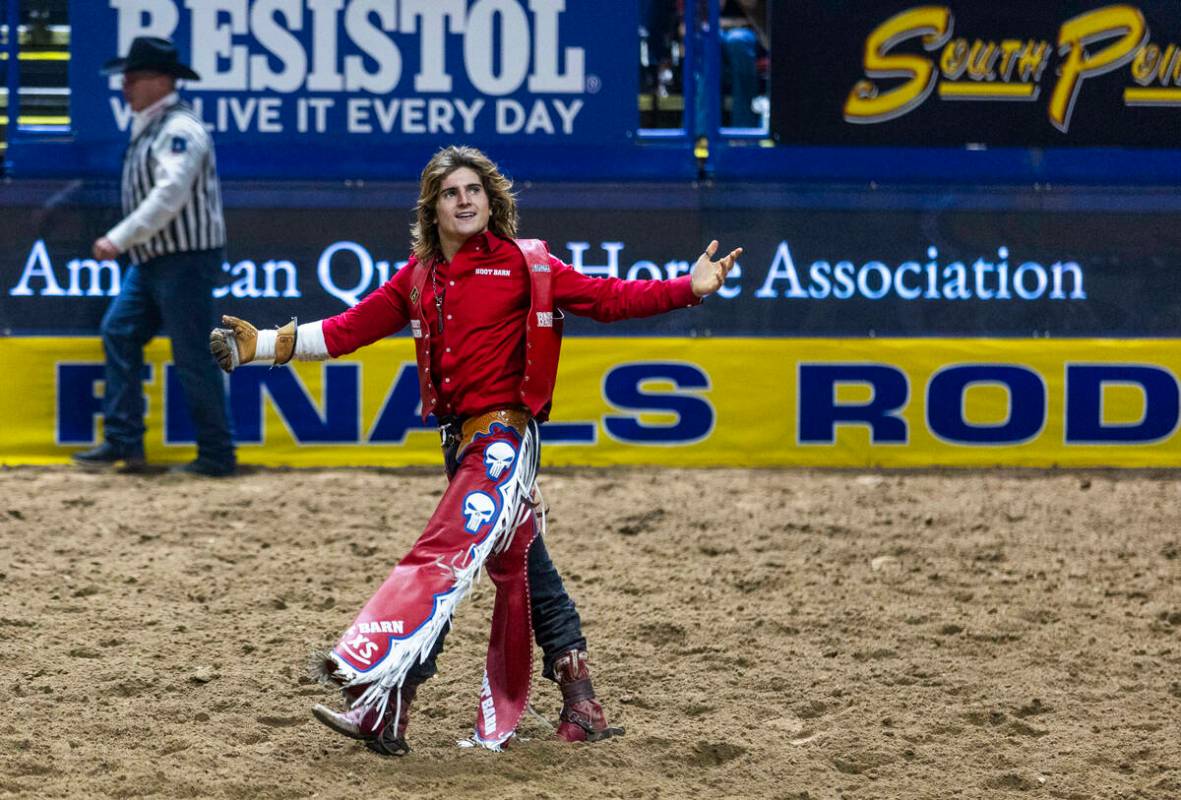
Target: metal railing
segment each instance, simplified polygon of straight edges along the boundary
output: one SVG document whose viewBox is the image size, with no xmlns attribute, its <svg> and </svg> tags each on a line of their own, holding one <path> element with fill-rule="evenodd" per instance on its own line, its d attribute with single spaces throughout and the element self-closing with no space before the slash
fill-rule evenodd
<svg viewBox="0 0 1181 800">
<path fill-rule="evenodd" d="M 0 128 L 0 154 L 4 155 L 3 172 L 11 171 L 11 143 L 19 138 L 41 134 L 63 134 L 70 130 L 69 97 L 70 90 L 64 67 L 70 60 L 70 27 L 65 24 L 49 24 L 55 11 L 36 3 L 23 3 L 19 0 L 0 0 Z"/>
<path fill-rule="evenodd" d="M 19 31 L 20 25 L 20 0 L 0 0 L 4 4 L 5 20 L 5 83 L 6 89 L 7 121 L 5 135 L 5 153 L 9 152 L 7 145 L 18 132 L 20 101 L 20 72 L 19 63 L 20 41 Z M 6 158 L 5 163 L 5 173 L 10 169 Z"/>
</svg>

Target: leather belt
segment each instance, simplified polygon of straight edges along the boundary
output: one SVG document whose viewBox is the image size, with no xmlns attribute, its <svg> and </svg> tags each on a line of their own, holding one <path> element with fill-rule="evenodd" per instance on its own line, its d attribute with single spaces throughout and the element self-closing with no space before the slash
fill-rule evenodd
<svg viewBox="0 0 1181 800">
<path fill-rule="evenodd" d="M 504 408 L 493 410 L 477 416 L 466 419 L 462 422 L 460 443 L 458 451 L 462 452 L 472 441 L 477 434 L 489 434 L 493 424 L 497 423 L 514 429 L 523 437 L 528 427 L 530 415 L 526 410 L 515 408 Z"/>
</svg>

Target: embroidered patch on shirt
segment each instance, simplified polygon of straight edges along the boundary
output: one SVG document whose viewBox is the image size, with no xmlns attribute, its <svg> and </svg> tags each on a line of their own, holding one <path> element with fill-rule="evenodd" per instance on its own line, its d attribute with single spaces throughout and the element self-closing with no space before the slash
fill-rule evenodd
<svg viewBox="0 0 1181 800">
<path fill-rule="evenodd" d="M 171 144 L 171 151 L 174 153 L 182 153 L 186 151 L 188 143 L 185 138 L 178 136 L 173 136 Z"/>
<path fill-rule="evenodd" d="M 553 312 L 537 312 L 537 323 L 539 327 L 546 328 L 553 328 Z"/>
<path fill-rule="evenodd" d="M 480 275 L 488 275 L 501 277 L 510 276 L 512 271 L 508 269 L 476 268 L 473 274 Z"/>
<path fill-rule="evenodd" d="M 422 338 L 422 328 L 420 320 L 411 320 L 410 322 L 413 338 Z"/>
<path fill-rule="evenodd" d="M 551 271 L 549 264 L 538 263 L 531 265 L 531 271 L 537 273 L 547 273 Z"/>
<path fill-rule="evenodd" d="M 418 302 L 420 293 L 418 287 L 413 287 L 410 292 L 409 296 L 409 300 L 412 305 Z"/>
</svg>

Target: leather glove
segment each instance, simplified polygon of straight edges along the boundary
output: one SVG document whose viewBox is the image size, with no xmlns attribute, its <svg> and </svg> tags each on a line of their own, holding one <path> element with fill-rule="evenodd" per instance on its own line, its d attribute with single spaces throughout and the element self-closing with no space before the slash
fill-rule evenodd
<svg viewBox="0 0 1181 800">
<path fill-rule="evenodd" d="M 229 315 L 223 315 L 222 323 L 230 327 L 214 328 L 210 335 L 210 350 L 219 365 L 225 372 L 229 373 L 242 364 L 252 362 L 256 351 L 258 332 L 256 328 L 248 322 Z"/>
<path fill-rule="evenodd" d="M 223 315 L 222 320 L 228 328 L 215 328 L 210 335 L 210 350 L 222 369 L 228 373 L 239 366 L 256 360 L 269 362 L 277 366 L 288 363 L 294 355 L 298 331 L 298 321 L 294 318 L 279 329 L 259 332 L 251 323 L 229 315 Z"/>
</svg>

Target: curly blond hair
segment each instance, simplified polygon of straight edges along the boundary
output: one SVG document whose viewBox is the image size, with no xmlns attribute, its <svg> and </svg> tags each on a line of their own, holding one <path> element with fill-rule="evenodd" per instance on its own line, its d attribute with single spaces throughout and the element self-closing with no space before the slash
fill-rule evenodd
<svg viewBox="0 0 1181 800">
<path fill-rule="evenodd" d="M 490 202 L 489 230 L 502 238 L 512 238 L 517 234 L 518 214 L 515 195 L 512 191 L 512 183 L 484 153 L 475 148 L 463 146 L 449 146 L 438 151 L 422 171 L 420 179 L 420 194 L 416 207 L 416 221 L 411 227 L 413 252 L 420 262 L 426 263 L 442 255 L 436 208 L 443 181 L 455 170 L 466 167 L 474 171 L 479 177 Z"/>
</svg>

